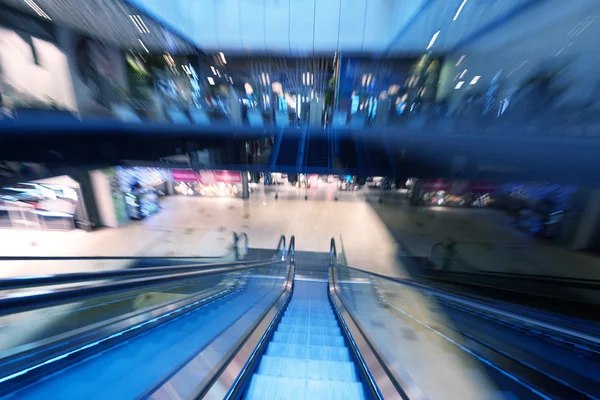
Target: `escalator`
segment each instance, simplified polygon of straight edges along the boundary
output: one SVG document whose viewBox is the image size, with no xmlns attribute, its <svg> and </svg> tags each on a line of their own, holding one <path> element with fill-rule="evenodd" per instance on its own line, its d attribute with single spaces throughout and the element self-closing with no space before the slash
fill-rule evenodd
<svg viewBox="0 0 600 400">
<path fill-rule="evenodd" d="M 292 391 L 300 398 L 314 399 L 325 398 L 366 399 L 363 387 L 330 304 L 327 297 L 327 282 L 301 281 L 295 280 L 294 291 L 290 302 L 261 360 L 257 370 L 252 377 L 245 399 L 285 398 L 273 396 L 273 392 L 284 394 L 288 391 Z"/>
<path fill-rule="evenodd" d="M 20 399 L 196 399 L 382 399 L 579 398 L 600 393 L 600 379 L 594 372 L 600 364 L 600 339 L 548 321 L 539 322 L 493 304 L 485 304 L 343 265 L 344 255 L 338 258 L 333 239 L 329 253 L 296 252 L 294 237 L 287 249 L 283 236 L 275 251 L 251 250 L 248 261 L 183 267 L 159 267 L 160 276 L 148 275 L 149 271 L 128 270 L 116 281 L 106 281 L 107 273 L 89 273 L 84 277 L 69 276 L 69 282 L 94 282 L 86 286 L 52 288 L 44 293 L 27 293 L 16 298 L 0 294 L 0 397 Z M 577 344 L 577 353 L 557 349 L 547 338 L 560 338 L 560 345 Z M 58 276 L 30 280 L 45 285 L 62 278 Z M 6 341 L 8 331 L 16 341 L 12 349 Z"/>
</svg>

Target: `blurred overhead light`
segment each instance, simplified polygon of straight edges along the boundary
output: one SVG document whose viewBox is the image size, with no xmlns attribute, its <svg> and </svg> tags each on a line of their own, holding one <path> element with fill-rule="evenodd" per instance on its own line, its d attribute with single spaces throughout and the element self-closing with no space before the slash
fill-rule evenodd
<svg viewBox="0 0 600 400">
<path fill-rule="evenodd" d="M 464 60 L 466 56 L 464 55 L 462 55 L 459 59 L 455 66 L 458 67 L 459 67 Z"/>
<path fill-rule="evenodd" d="M 453 19 L 453 21 L 456 21 L 460 14 L 467 1 L 468 0 L 463 0 L 456 13 Z"/>
<path fill-rule="evenodd" d="M 459 79 L 462 79 L 464 77 L 468 70 L 466 69 L 465 68 L 461 74 L 460 73 Z"/>
<path fill-rule="evenodd" d="M 210 85 L 215 85 L 215 82 L 213 78 L 211 77 L 207 77 L 207 79 Z"/>
<path fill-rule="evenodd" d="M 253 93 L 253 89 L 251 85 L 247 82 L 244 85 L 245 91 L 247 95 L 252 95 Z"/>
<path fill-rule="evenodd" d="M 49 20 L 52 20 L 49 15 L 42 10 L 33 0 L 24 0 L 25 3 L 31 8 L 40 16 Z"/>
<path fill-rule="evenodd" d="M 427 50 L 429 50 L 434 44 L 438 37 L 440 33 L 440 31 L 437 31 L 432 37 L 426 49 Z"/>
<path fill-rule="evenodd" d="M 459 81 L 455 87 L 455 89 L 459 89 L 464 85 L 464 81 L 460 81 L 460 83 Z"/>
<path fill-rule="evenodd" d="M 478 82 L 481 77 L 482 76 L 476 76 L 471 80 L 470 84 L 473 85 L 474 85 Z"/>
<path fill-rule="evenodd" d="M 226 60 L 223 52 L 220 52 L 219 54 L 221 59 L 223 63 L 223 64 L 227 64 L 227 61 Z"/>
<path fill-rule="evenodd" d="M 139 15 L 129 15 L 130 18 L 134 24 L 141 33 L 148 33 L 150 32 L 146 25 L 142 19 Z"/>
<path fill-rule="evenodd" d="M 149 54 L 150 52 L 143 42 L 142 41 L 141 39 L 138 39 L 139 42 L 147 53 Z"/>
</svg>

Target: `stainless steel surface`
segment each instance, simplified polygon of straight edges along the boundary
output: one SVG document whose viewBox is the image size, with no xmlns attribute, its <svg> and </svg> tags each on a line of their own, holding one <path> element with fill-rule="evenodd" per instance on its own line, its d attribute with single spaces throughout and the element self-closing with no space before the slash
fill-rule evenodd
<svg viewBox="0 0 600 400">
<path fill-rule="evenodd" d="M 220 299 L 233 291 L 235 287 L 230 287 L 225 290 L 215 290 L 211 293 L 204 293 L 200 295 L 194 295 L 142 312 L 133 312 L 91 325 L 44 340 L 30 343 L 28 349 L 18 348 L 18 354 L 12 354 L 21 360 L 9 364 L 10 355 L 6 353 L 3 362 L 5 366 L 2 370 L 2 376 L 7 376 L 17 371 L 26 370 L 32 370 L 40 366 L 49 364 L 47 360 L 51 360 L 54 355 L 67 353 L 72 354 L 79 352 L 86 351 L 95 346 L 105 346 L 111 339 L 114 340 L 118 336 L 118 340 L 122 340 L 129 336 L 135 335 L 141 332 L 180 316 L 182 312 L 188 312 L 195 308 L 204 306 Z M 25 357 L 29 351 L 35 351 L 35 364 L 31 365 L 31 360 Z M 120 331 L 127 333 L 117 335 Z M 94 346 L 89 346 L 92 342 Z"/>
<path fill-rule="evenodd" d="M 422 393 L 413 391 L 408 393 L 406 388 L 411 386 L 402 381 L 398 376 L 394 376 L 391 368 L 386 368 L 381 358 L 377 355 L 364 332 L 358 327 L 353 318 L 344 305 L 338 295 L 339 288 L 337 287 L 334 267 L 330 267 L 329 272 L 329 292 L 334 311 L 338 316 L 341 322 L 342 327 L 352 348 L 359 359 L 358 366 L 368 378 L 364 383 L 366 387 L 370 389 L 372 397 L 380 399 L 424 399 Z M 331 246 L 335 247 L 333 238 Z"/>
<path fill-rule="evenodd" d="M 216 379 L 213 384 L 205 394 L 199 392 L 197 397 L 202 396 L 203 399 L 218 399 L 231 398 L 235 392 L 239 389 L 239 385 L 247 376 L 252 371 L 251 364 L 257 361 L 257 355 L 260 354 L 262 347 L 269 343 L 266 339 L 271 331 L 275 328 L 276 323 L 290 298 L 293 286 L 294 269 L 294 265 L 290 263 L 290 267 L 287 278 L 282 293 L 257 326 L 253 330 L 249 337 L 245 341 L 239 350 Z"/>
</svg>

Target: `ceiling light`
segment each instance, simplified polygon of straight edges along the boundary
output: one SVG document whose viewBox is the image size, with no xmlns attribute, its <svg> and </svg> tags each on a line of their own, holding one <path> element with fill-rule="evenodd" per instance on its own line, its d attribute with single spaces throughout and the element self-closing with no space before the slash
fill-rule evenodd
<svg viewBox="0 0 600 400">
<path fill-rule="evenodd" d="M 460 73 L 459 79 L 462 79 L 464 77 L 468 70 L 466 69 L 465 68 L 461 74 Z"/>
<path fill-rule="evenodd" d="M 216 75 L 216 71 L 214 67 L 214 66 L 209 67 L 211 68 L 213 75 Z"/>
<path fill-rule="evenodd" d="M 453 21 L 456 21 L 460 14 L 467 1 L 468 0 L 463 0 L 456 13 L 453 19 Z"/>
<path fill-rule="evenodd" d="M 211 77 L 207 77 L 207 79 L 210 85 L 215 85 L 215 82 L 213 78 Z"/>
<path fill-rule="evenodd" d="M 131 20 L 139 31 L 141 32 L 139 33 L 149 33 L 149 30 L 139 15 L 129 15 L 129 16 Z"/>
<path fill-rule="evenodd" d="M 216 70 L 217 74 L 218 77 L 221 78 L 221 74 L 220 74 L 219 70 Z"/>
<path fill-rule="evenodd" d="M 462 55 L 457 62 L 455 66 L 458 67 L 459 67 L 466 57 L 465 55 Z"/>
<path fill-rule="evenodd" d="M 481 77 L 482 76 L 476 76 L 471 80 L 470 85 L 474 85 L 478 82 Z"/>
<path fill-rule="evenodd" d="M 42 10 L 33 0 L 24 0 L 25 3 L 31 8 L 40 16 L 49 20 L 52 20 L 49 15 Z"/>
<path fill-rule="evenodd" d="M 221 59 L 223 63 L 223 64 L 227 64 L 227 61 L 226 60 L 223 52 L 220 52 L 219 54 Z"/>
<path fill-rule="evenodd" d="M 460 83 L 459 81 L 455 87 L 455 89 L 459 89 L 464 85 L 464 81 L 460 81 Z"/>
<path fill-rule="evenodd" d="M 150 52 L 143 42 L 142 41 L 141 39 L 138 39 L 139 42 L 147 53 L 150 54 Z"/>
<path fill-rule="evenodd" d="M 426 49 L 427 50 L 429 50 L 434 44 L 437 39 L 437 38 L 440 33 L 440 31 L 437 31 L 432 37 L 432 38 L 429 43 Z"/>
</svg>

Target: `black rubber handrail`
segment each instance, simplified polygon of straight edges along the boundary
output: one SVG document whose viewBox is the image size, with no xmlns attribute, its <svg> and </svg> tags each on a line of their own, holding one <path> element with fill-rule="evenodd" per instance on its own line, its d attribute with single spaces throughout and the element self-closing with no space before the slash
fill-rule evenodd
<svg viewBox="0 0 600 400">
<path fill-rule="evenodd" d="M 291 264 L 294 264 L 295 262 L 295 237 L 293 234 L 290 239 L 290 241 L 288 251 L 289 259 Z"/>
<path fill-rule="evenodd" d="M 281 256 L 282 260 L 283 260 L 285 256 L 286 244 L 286 240 L 285 235 L 281 235 L 276 248 L 276 254 L 281 252 Z"/>
<path fill-rule="evenodd" d="M 6 279 L 0 279 L 0 290 L 6 290 L 39 287 L 53 285 L 60 285 L 81 282 L 88 282 L 116 278 L 130 278 L 147 276 L 151 275 L 168 274 L 187 272 L 194 270 L 203 270 L 219 268 L 227 268 L 235 266 L 240 267 L 252 263 L 273 261 L 269 260 L 241 261 L 236 261 L 221 263 L 211 263 L 178 265 L 174 266 L 141 268 L 90 272 L 84 272 L 35 276 L 14 277 Z M 63 260 L 94 260 L 147 259 L 167 260 L 178 259 L 194 259 L 189 257 L 95 257 L 77 257 L 73 258 L 53 257 L 48 259 Z M 280 249 L 282 242 L 284 246 L 283 251 L 285 253 L 285 236 L 281 235 L 276 253 L 280 253 Z M 17 257 L 16 260 L 23 260 L 23 257 Z M 32 260 L 37 258 L 25 258 L 25 260 Z M 0 261 L 4 258 L 0 257 Z"/>
<path fill-rule="evenodd" d="M 225 267 L 242 266 L 249 264 L 249 261 L 237 261 L 237 262 L 202 264 L 192 264 L 163 267 L 156 267 L 116 270 L 91 272 L 69 273 L 52 275 L 15 277 L 6 279 L 0 279 L 0 290 L 6 290 L 39 287 L 53 285 L 58 285 L 82 282 L 88 282 L 113 278 L 132 278 L 153 275 L 167 275 L 192 271 Z M 259 261 L 253 261 L 252 263 L 261 262 Z M 263 260 L 266 262 L 271 260 Z"/>
<path fill-rule="evenodd" d="M 123 281 L 72 288 L 55 290 L 50 292 L 17 297 L 8 297 L 0 299 L 0 315 L 7 315 L 30 310 L 44 308 L 61 304 L 80 301 L 95 297 L 117 293 L 129 290 L 134 290 L 141 289 L 159 284 L 194 278 L 238 271 L 257 267 L 273 265 L 279 263 L 279 260 L 270 260 L 266 262 L 257 262 L 239 266 L 224 267 L 204 269 L 197 271 L 133 279 Z"/>
<path fill-rule="evenodd" d="M 332 236 L 330 243 L 330 265 L 334 265 L 336 261 L 337 257 L 337 252 L 336 247 L 335 240 Z"/>
<path fill-rule="evenodd" d="M 435 270 L 438 272 L 451 273 L 457 275 L 461 274 L 465 276 L 476 276 L 478 275 L 484 277 L 504 277 L 508 279 L 525 280 L 533 281 L 537 280 L 546 283 L 550 283 L 562 285 L 571 282 L 579 284 L 591 285 L 595 285 L 600 289 L 600 280 L 596 279 L 590 279 L 586 278 L 554 276 L 536 274 L 520 273 L 497 271 L 491 271 L 483 270 L 465 259 L 462 255 L 456 251 L 450 256 L 450 260 L 454 261 L 467 271 L 460 271 L 445 269 Z M 444 243 L 438 242 L 433 246 L 444 246 Z"/>
<path fill-rule="evenodd" d="M 445 276 L 449 278 L 451 277 L 478 278 L 490 283 L 489 280 L 500 281 L 498 280 L 524 282 L 558 286 L 563 288 L 567 287 L 572 288 L 595 290 L 600 290 L 600 280 L 582 279 L 577 278 L 559 277 L 529 274 L 509 273 L 487 271 L 485 272 L 470 272 L 442 270 L 430 270 L 425 276 L 432 275 Z"/>
</svg>

